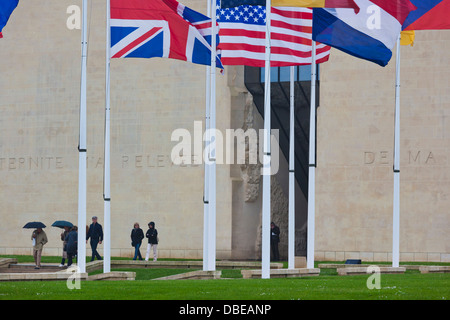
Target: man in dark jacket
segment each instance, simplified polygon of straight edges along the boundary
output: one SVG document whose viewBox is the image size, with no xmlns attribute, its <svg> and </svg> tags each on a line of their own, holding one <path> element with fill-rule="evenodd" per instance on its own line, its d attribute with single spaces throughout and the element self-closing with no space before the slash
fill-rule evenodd
<svg viewBox="0 0 450 320">
<path fill-rule="evenodd" d="M 148 243 L 147 248 L 145 261 L 148 261 L 151 248 L 153 247 L 153 261 L 157 261 L 157 251 L 158 237 L 158 233 L 156 229 L 155 228 L 155 223 L 151 221 L 148 225 L 149 228 L 146 234 L 146 236 L 148 239 Z"/>
<path fill-rule="evenodd" d="M 102 243 L 103 239 L 103 233 L 102 226 L 98 223 L 97 222 L 97 217 L 95 216 L 93 217 L 92 218 L 92 224 L 90 225 L 89 230 L 87 234 L 86 241 L 86 243 L 89 238 L 91 238 L 90 245 L 91 245 L 92 253 L 91 261 L 94 261 L 96 256 L 98 260 L 103 260 L 97 251 L 97 245 Z"/>
<path fill-rule="evenodd" d="M 271 222 L 271 249 L 274 262 L 275 261 L 279 261 L 279 255 L 278 244 L 280 240 L 279 238 L 280 232 L 280 231 L 279 227 L 274 224 L 274 222 Z"/>
</svg>

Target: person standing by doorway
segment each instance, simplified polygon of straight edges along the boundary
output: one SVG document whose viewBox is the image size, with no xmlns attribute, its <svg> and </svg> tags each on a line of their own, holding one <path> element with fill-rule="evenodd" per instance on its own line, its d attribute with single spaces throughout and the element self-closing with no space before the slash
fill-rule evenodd
<svg viewBox="0 0 450 320">
<path fill-rule="evenodd" d="M 280 234 L 280 230 L 278 226 L 276 226 L 274 222 L 271 222 L 271 239 L 270 243 L 271 245 L 272 257 L 274 261 L 279 261 L 279 254 L 278 245 L 280 240 L 279 236 Z"/>
<path fill-rule="evenodd" d="M 98 260 L 102 260 L 101 256 L 100 255 L 97 251 L 97 246 L 102 243 L 103 239 L 103 232 L 102 227 L 97 221 L 97 216 L 93 216 L 92 219 L 92 223 L 89 228 L 89 230 L 86 237 L 86 244 L 90 237 L 90 243 L 92 251 L 91 262 L 95 260 L 96 257 Z"/>
</svg>

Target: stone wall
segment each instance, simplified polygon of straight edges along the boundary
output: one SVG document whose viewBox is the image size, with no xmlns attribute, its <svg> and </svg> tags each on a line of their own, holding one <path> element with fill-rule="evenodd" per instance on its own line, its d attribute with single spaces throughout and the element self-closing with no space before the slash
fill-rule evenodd
<svg viewBox="0 0 450 320">
<path fill-rule="evenodd" d="M 350 258 L 358 258 L 370 261 L 391 261 L 392 248 L 393 180 L 393 162 L 395 87 L 395 52 L 388 66 L 383 68 L 372 63 L 355 58 L 333 49 L 329 61 L 321 66 L 321 98 L 318 112 L 316 204 L 316 260 L 342 260 Z M 450 132 L 449 128 L 450 102 L 449 84 L 450 62 L 449 49 L 450 31 L 416 31 L 416 41 L 414 47 L 401 47 L 400 176 L 400 259 L 410 261 L 450 261 L 450 211 Z"/>
<path fill-rule="evenodd" d="M 26 222 L 37 220 L 45 223 L 49 242 L 45 247 L 44 254 L 57 255 L 61 253 L 60 229 L 49 226 L 56 220 L 64 219 L 77 223 L 79 106 L 81 54 L 81 30 L 67 28 L 67 20 L 72 16 L 66 9 L 72 5 L 81 6 L 81 0 L 55 0 L 46 2 L 31 1 L 21 2 L 4 30 L 0 53 L 4 66 L 0 80 L 0 112 L 0 213 L 3 222 L 0 228 L 0 254 L 31 254 L 31 230 L 21 229 Z M 205 67 L 176 60 L 155 58 L 151 59 L 112 59 L 111 67 L 111 255 L 116 256 L 132 256 L 130 235 L 134 222 L 138 222 L 145 233 L 149 221 L 154 221 L 159 232 L 160 243 L 159 248 L 160 257 L 202 258 L 203 210 L 203 165 L 191 164 L 176 166 L 171 159 L 171 152 L 177 141 L 170 141 L 174 129 L 183 128 L 194 134 L 194 121 L 203 121 L 205 116 Z M 87 88 L 87 225 L 93 215 L 99 216 L 99 223 L 103 225 L 103 167 L 105 91 L 105 1 L 89 1 Z M 217 207 L 217 258 L 231 257 L 231 186 L 229 166 L 217 166 L 217 181 L 219 193 Z M 223 132 L 230 124 L 230 99 L 226 76 L 217 76 L 217 127 Z M 207 11 L 205 1 L 191 0 L 184 4 L 203 12 Z"/>
</svg>

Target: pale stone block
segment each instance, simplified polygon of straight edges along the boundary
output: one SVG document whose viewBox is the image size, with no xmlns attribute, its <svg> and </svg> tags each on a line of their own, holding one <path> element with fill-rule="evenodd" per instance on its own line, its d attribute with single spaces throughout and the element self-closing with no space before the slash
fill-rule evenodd
<svg viewBox="0 0 450 320">
<path fill-rule="evenodd" d="M 428 261 L 436 262 L 440 262 L 441 260 L 441 255 L 438 253 L 428 253 Z"/>
<path fill-rule="evenodd" d="M 372 252 L 361 252 L 360 255 L 360 259 L 363 261 L 374 261 L 374 253 Z"/>
<path fill-rule="evenodd" d="M 450 271 L 450 266 L 420 266 L 420 268 L 419 269 L 421 273 L 449 273 Z"/>
<path fill-rule="evenodd" d="M 338 275 L 358 275 L 367 274 L 368 267 L 347 267 L 345 268 L 339 268 L 337 269 Z M 385 274 L 395 274 L 404 273 L 407 269 L 403 267 L 379 267 L 379 272 Z"/>
<path fill-rule="evenodd" d="M 336 253 L 334 252 L 325 252 L 324 255 L 324 260 L 329 261 L 335 261 L 336 259 Z"/>
<path fill-rule="evenodd" d="M 314 258 L 315 261 L 319 260 L 320 261 L 324 260 L 325 256 L 324 252 L 320 251 L 315 251 Z"/>
<path fill-rule="evenodd" d="M 344 261 L 345 259 L 345 253 L 343 252 L 337 251 L 336 254 L 336 261 Z"/>
<path fill-rule="evenodd" d="M 427 253 L 421 252 L 417 252 L 419 253 L 414 253 L 414 257 L 412 261 L 427 261 Z"/>
<path fill-rule="evenodd" d="M 10 274 L 6 273 L 0 273 L 0 281 L 5 281 L 10 280 Z"/>
<path fill-rule="evenodd" d="M 358 252 L 345 252 L 345 260 L 350 259 L 360 259 L 360 253 Z"/>
<path fill-rule="evenodd" d="M 295 256 L 294 265 L 295 268 L 306 268 L 307 264 L 306 257 L 302 256 Z"/>
<path fill-rule="evenodd" d="M 400 252 L 400 261 L 414 261 L 414 253 L 406 252 Z"/>
<path fill-rule="evenodd" d="M 388 254 L 385 252 L 374 252 L 374 261 L 378 261 L 383 262 L 388 261 Z"/>
</svg>

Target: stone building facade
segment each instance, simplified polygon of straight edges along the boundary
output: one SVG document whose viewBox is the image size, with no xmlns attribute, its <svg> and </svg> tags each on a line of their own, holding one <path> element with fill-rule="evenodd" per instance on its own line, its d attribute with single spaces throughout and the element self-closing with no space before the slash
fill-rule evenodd
<svg viewBox="0 0 450 320">
<path fill-rule="evenodd" d="M 51 0 L 42 2 L 32 1 L 20 3 L 10 19 L 0 43 L 0 57 L 3 63 L 0 79 L 0 254 L 31 254 L 31 230 L 21 229 L 27 221 L 43 221 L 49 241 L 43 255 L 60 255 L 63 247 L 59 237 L 60 229 L 50 227 L 54 220 L 77 221 L 79 104 L 81 53 L 81 32 L 75 25 L 73 6 L 81 8 L 81 0 Z M 154 58 L 111 60 L 111 255 L 131 257 L 130 233 L 136 221 L 145 232 L 148 222 L 155 221 L 160 237 L 159 254 L 161 258 L 201 258 L 203 235 L 203 164 L 174 165 L 170 153 L 177 142 L 170 140 L 175 129 L 183 128 L 194 134 L 194 123 L 205 118 L 205 67 L 175 60 Z M 389 261 L 392 248 L 393 140 L 395 57 L 385 69 L 332 49 L 330 60 L 321 66 L 320 97 L 317 120 L 316 221 L 316 260 L 337 260 L 359 258 L 370 261 Z M 410 261 L 450 261 L 450 198 L 450 95 L 449 90 L 450 58 L 448 54 L 450 35 L 448 31 L 417 32 L 415 47 L 402 47 L 401 148 L 401 212 L 400 259 Z M 262 182 L 257 165 L 217 165 L 217 257 L 221 259 L 260 259 L 261 205 Z M 87 122 L 87 225 L 94 214 L 103 222 L 103 166 L 105 91 L 105 23 L 106 1 L 89 1 Z M 217 127 L 222 133 L 229 129 L 262 129 L 263 121 L 245 84 L 245 67 L 226 67 L 225 75 L 217 75 Z M 280 151 L 280 170 L 272 179 L 272 218 L 282 230 L 280 247 L 282 258 L 287 258 L 287 161 Z M 296 225 L 297 251 L 303 252 L 306 245 L 306 212 L 301 208 Z M 204 0 L 185 0 L 184 4 L 199 12 L 206 12 Z M 296 200 L 299 207 L 306 208 L 306 198 L 300 194 Z"/>
</svg>

